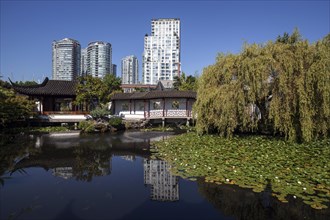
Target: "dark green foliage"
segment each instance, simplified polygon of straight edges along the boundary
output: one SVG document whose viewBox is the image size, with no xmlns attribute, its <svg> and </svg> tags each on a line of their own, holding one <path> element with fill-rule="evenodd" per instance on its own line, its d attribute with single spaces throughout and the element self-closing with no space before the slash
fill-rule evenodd
<svg viewBox="0 0 330 220">
<path fill-rule="evenodd" d="M 79 123 L 78 127 L 81 131 L 82 129 L 82 132 L 87 133 L 91 133 L 95 131 L 94 124 L 95 126 L 95 122 L 93 121 L 82 121 L 80 122 Z"/>
<path fill-rule="evenodd" d="M 11 89 L 4 87 L 0 86 L 0 125 L 4 126 L 8 123 L 13 122 L 20 120 L 24 120 L 29 117 L 33 115 L 33 111 L 35 107 L 35 105 L 33 101 L 28 99 L 28 97 L 20 95 L 15 94 L 15 92 Z M 1 85 L 6 85 L 5 83 L 1 83 Z"/>
<path fill-rule="evenodd" d="M 122 92 L 120 87 L 121 83 L 121 79 L 111 74 L 108 74 L 102 79 L 89 75 L 84 77 L 80 77 L 78 80 L 79 82 L 76 87 L 76 91 L 77 95 L 75 103 L 78 104 L 87 104 L 89 107 L 89 109 L 95 109 L 98 105 L 108 103 L 114 93 L 118 92 Z"/>
<path fill-rule="evenodd" d="M 76 100 L 76 104 L 85 103 L 92 109 L 94 109 L 98 104 L 99 103 L 104 101 L 105 95 L 107 88 L 100 78 L 90 76 L 89 74 L 88 76 L 79 78 L 79 82 L 76 87 L 76 95 L 77 93 Z"/>
<path fill-rule="evenodd" d="M 9 82 L 0 80 L 0 87 L 5 88 L 3 89 L 8 89 L 12 88 L 11 84 Z"/>
<path fill-rule="evenodd" d="M 197 76 L 186 76 L 184 72 L 181 73 L 180 77 L 176 76 L 174 77 L 174 81 L 173 85 L 174 89 L 181 91 L 195 91 L 197 90 L 198 80 Z"/>
<path fill-rule="evenodd" d="M 294 44 L 302 40 L 301 37 L 301 36 L 297 28 L 296 28 L 290 37 L 289 33 L 286 32 L 282 35 L 284 36 L 278 36 L 276 40 L 276 42 L 280 43 L 289 44 L 293 45 Z"/>
<path fill-rule="evenodd" d="M 113 127 L 119 127 L 122 123 L 122 118 L 120 117 L 111 117 L 109 120 L 109 125 Z"/>
<path fill-rule="evenodd" d="M 114 76 L 116 75 L 111 74 L 107 74 L 104 78 L 103 81 L 105 84 L 107 88 L 107 90 L 105 96 L 105 102 L 111 101 L 110 100 L 114 93 L 122 92 L 121 85 L 121 78 Z"/>
<path fill-rule="evenodd" d="M 149 90 L 146 88 L 137 88 L 139 87 L 133 89 L 135 90 L 133 91 L 138 92 L 146 92 Z"/>
<path fill-rule="evenodd" d="M 94 110 L 93 110 L 90 112 L 91 116 L 95 119 L 103 118 L 108 116 L 110 115 L 110 111 L 106 108 L 101 106 L 96 107 Z"/>
</svg>

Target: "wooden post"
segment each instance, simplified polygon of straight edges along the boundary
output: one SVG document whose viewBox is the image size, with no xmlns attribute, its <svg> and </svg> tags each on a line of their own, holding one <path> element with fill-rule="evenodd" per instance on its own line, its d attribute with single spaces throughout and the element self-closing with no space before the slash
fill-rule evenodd
<svg viewBox="0 0 330 220">
<path fill-rule="evenodd" d="M 44 100 L 42 96 L 41 98 L 40 105 L 40 112 L 42 115 L 44 111 L 43 110 L 43 104 Z"/>
<path fill-rule="evenodd" d="M 144 118 L 146 118 L 146 100 L 144 100 Z"/>
<path fill-rule="evenodd" d="M 148 118 L 150 118 L 150 100 L 148 100 Z"/>
<path fill-rule="evenodd" d="M 130 99 L 130 101 L 129 104 L 130 102 L 129 106 L 130 113 L 131 115 L 131 111 L 132 107 L 131 104 L 132 103 Z"/>
<path fill-rule="evenodd" d="M 190 121 L 188 117 L 187 119 L 186 126 L 189 127 L 190 125 Z"/>
<path fill-rule="evenodd" d="M 165 117 L 165 98 L 163 98 L 163 117 Z"/>
</svg>

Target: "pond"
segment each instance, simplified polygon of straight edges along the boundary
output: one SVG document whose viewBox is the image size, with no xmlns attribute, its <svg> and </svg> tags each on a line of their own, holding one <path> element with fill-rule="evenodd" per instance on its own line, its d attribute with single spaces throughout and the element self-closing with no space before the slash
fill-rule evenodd
<svg viewBox="0 0 330 220">
<path fill-rule="evenodd" d="M 171 174 L 169 165 L 166 161 L 151 159 L 150 142 L 157 140 L 165 139 L 174 134 L 170 132 L 143 132 L 134 131 L 115 134 L 108 134 L 80 135 L 76 133 L 38 135 L 17 135 L 8 143 L 0 146 L 0 178 L 1 184 L 0 193 L 0 219 L 328 219 L 330 210 L 316 210 L 311 208 L 298 199 L 283 204 L 271 196 L 271 189 L 267 188 L 261 193 L 231 185 L 220 185 L 205 182 L 203 178 L 199 178 L 195 181 L 186 180 Z"/>
</svg>

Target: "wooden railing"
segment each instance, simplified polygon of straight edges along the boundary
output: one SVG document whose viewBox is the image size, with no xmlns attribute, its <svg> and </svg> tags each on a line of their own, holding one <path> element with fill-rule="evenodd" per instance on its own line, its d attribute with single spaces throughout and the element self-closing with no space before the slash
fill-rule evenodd
<svg viewBox="0 0 330 220">
<path fill-rule="evenodd" d="M 191 110 L 185 110 L 181 109 L 175 110 L 170 109 L 172 110 L 154 110 L 146 111 L 145 114 L 147 118 L 158 118 L 162 117 L 169 118 L 180 118 L 191 117 L 192 115 Z"/>
</svg>

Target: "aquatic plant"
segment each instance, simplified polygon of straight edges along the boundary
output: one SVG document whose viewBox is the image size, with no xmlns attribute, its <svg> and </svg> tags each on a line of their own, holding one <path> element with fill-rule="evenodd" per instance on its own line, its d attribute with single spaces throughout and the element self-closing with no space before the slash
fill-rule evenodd
<svg viewBox="0 0 330 220">
<path fill-rule="evenodd" d="M 192 132 L 185 134 L 176 136 L 153 144 L 153 156 L 166 160 L 171 164 L 173 174 L 193 180 L 197 177 L 205 177 L 206 182 L 213 182 L 219 184 L 234 184 L 246 188 L 251 188 L 256 192 L 261 192 L 265 187 L 268 182 L 271 184 L 272 194 L 283 202 L 287 202 L 288 195 L 294 198 L 301 198 L 307 204 L 314 208 L 318 209 L 327 208 L 327 205 L 330 201 L 330 140 L 326 139 L 303 144 L 298 144 L 278 139 L 262 136 L 234 137 L 230 139 L 222 138 L 216 135 L 206 135 L 200 136 Z"/>
</svg>

